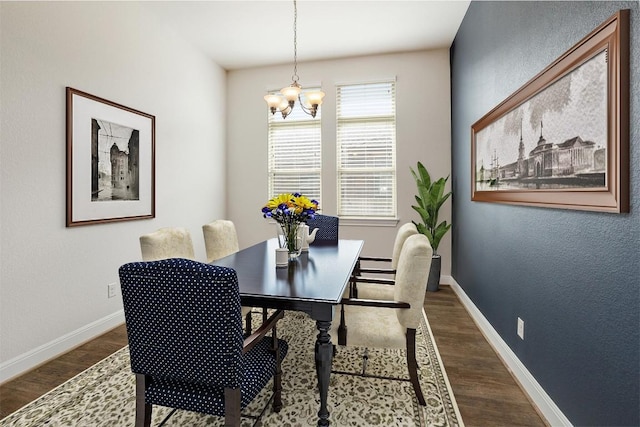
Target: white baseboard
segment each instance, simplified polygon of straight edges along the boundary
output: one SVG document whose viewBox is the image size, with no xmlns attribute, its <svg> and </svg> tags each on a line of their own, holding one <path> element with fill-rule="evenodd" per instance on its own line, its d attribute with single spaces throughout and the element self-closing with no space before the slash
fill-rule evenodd
<svg viewBox="0 0 640 427">
<path fill-rule="evenodd" d="M 116 327 L 124 322 L 124 314 L 123 309 L 119 311 L 93 322 L 54 340 L 7 361 L 0 364 L 0 384 L 5 382 L 34 368 L 88 341 L 105 332 Z"/>
<path fill-rule="evenodd" d="M 440 284 L 446 285 L 450 285 L 455 281 L 452 276 L 448 275 L 441 275 L 440 280 Z"/>
<path fill-rule="evenodd" d="M 449 284 L 487 340 L 510 371 L 523 390 L 528 396 L 531 401 L 536 407 L 539 413 L 550 426 L 573 426 L 570 422 L 511 349 L 504 341 L 493 327 L 471 300 L 452 276 L 446 276 L 449 282 L 445 281 L 445 275 L 441 280 L 441 284 Z"/>
</svg>

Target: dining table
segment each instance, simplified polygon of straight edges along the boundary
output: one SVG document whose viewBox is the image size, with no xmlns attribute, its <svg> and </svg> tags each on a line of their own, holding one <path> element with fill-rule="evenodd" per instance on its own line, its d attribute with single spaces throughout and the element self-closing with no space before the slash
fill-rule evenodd
<svg viewBox="0 0 640 427">
<path fill-rule="evenodd" d="M 340 302 L 364 244 L 363 240 L 347 240 L 341 239 L 331 244 L 318 244 L 312 245 L 284 267 L 276 267 L 276 248 L 278 248 L 278 239 L 274 238 L 253 245 L 228 256 L 211 262 L 211 264 L 233 268 L 237 274 L 242 305 L 305 312 L 315 321 L 318 332 L 315 343 L 314 354 L 320 401 L 320 407 L 318 413 L 318 426 L 329 426 L 329 414 L 327 403 L 330 377 L 334 351 L 329 332 L 336 307 Z"/>
</svg>

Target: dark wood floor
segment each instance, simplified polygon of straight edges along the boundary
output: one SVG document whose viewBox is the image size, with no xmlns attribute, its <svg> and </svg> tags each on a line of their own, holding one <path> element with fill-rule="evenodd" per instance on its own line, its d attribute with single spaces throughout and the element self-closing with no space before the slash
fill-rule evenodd
<svg viewBox="0 0 640 427">
<path fill-rule="evenodd" d="M 120 349 L 127 344 L 126 328 L 122 325 L 85 344 L 80 346 L 61 356 L 17 378 L 0 385 L 0 420 L 4 417 L 59 385 L 111 354 Z"/>
<path fill-rule="evenodd" d="M 468 426 L 541 426 L 545 425 L 521 390 L 482 335 L 452 290 L 447 286 L 442 286 L 440 291 L 426 293 L 425 308 L 464 422 Z M 14 411 L 126 345 L 127 341 L 125 327 L 121 326 L 19 377 L 0 386 L 0 419 Z"/>
<path fill-rule="evenodd" d="M 544 426 L 545 424 L 523 392 L 482 334 L 450 286 L 441 286 L 438 292 L 427 292 L 424 307 L 450 382 L 464 422 L 466 426 Z"/>
</svg>

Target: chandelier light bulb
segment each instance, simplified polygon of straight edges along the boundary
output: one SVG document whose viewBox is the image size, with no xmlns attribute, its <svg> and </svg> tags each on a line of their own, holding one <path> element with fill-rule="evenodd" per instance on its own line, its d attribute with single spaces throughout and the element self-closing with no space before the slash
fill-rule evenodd
<svg viewBox="0 0 640 427">
<path fill-rule="evenodd" d="M 314 91 L 305 94 L 307 100 L 310 105 L 316 105 L 318 106 L 322 104 L 322 100 L 325 95 L 325 93 L 321 91 Z"/>
<path fill-rule="evenodd" d="M 287 100 L 280 98 L 280 101 L 278 105 L 278 110 L 282 112 L 284 112 L 288 109 L 290 108 L 290 104 L 287 101 Z"/>
<path fill-rule="evenodd" d="M 280 104 L 282 100 L 283 99 L 279 96 L 274 94 L 269 94 L 264 96 L 264 98 L 270 108 L 277 108 Z"/>
<path fill-rule="evenodd" d="M 301 90 L 300 86 L 292 84 L 293 85 L 281 89 L 281 92 L 287 101 L 295 101 L 298 97 L 301 91 Z"/>
</svg>

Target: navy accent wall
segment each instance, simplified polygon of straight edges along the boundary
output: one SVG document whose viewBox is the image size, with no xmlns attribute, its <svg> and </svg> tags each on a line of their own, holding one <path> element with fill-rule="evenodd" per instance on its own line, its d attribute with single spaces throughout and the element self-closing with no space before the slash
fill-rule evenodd
<svg viewBox="0 0 640 427">
<path fill-rule="evenodd" d="M 573 425 L 611 426 L 615 425 L 640 426 L 640 115 L 640 7 L 638 2 L 473 2 L 470 6 L 451 48 L 452 110 L 453 277 Z M 619 9 L 631 9 L 631 69 L 630 136 L 631 214 L 614 214 L 516 206 L 471 201 L 471 125 L 566 51 Z M 525 341 L 520 340 L 516 333 L 517 316 L 525 320 Z"/>
</svg>

